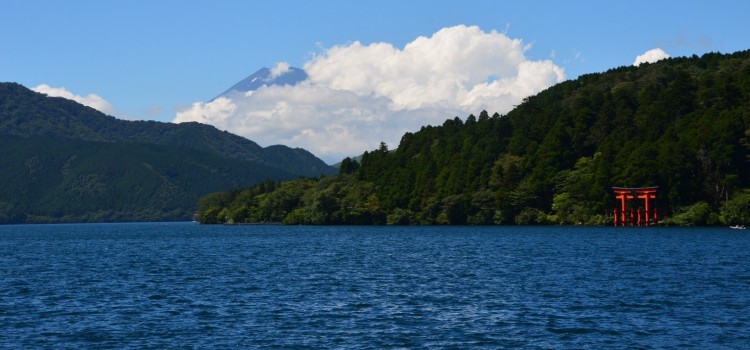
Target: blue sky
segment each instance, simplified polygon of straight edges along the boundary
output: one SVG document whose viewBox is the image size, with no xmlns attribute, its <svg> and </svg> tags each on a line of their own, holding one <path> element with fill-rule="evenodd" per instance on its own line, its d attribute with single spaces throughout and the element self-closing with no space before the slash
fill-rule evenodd
<svg viewBox="0 0 750 350">
<path fill-rule="evenodd" d="M 525 59 L 532 61 L 549 61 L 563 70 L 566 79 L 633 63 L 636 57 L 651 49 L 660 48 L 673 57 L 716 51 L 725 53 L 750 49 L 749 1 L 624 1 L 615 3 L 604 1 L 313 1 L 40 1 L 4 0 L 2 4 L 4 30 L 0 31 L 0 81 L 17 82 L 31 88 L 44 84 L 80 95 L 95 94 L 110 103 L 121 117 L 173 121 L 176 114 L 197 102 L 207 101 L 258 69 L 285 62 L 292 66 L 303 67 L 316 57 L 325 56 L 330 48 L 359 42 L 364 46 L 386 42 L 398 50 L 421 36 L 429 38 L 442 29 L 461 25 L 478 27 L 483 33 L 497 32 L 523 42 Z"/>
</svg>

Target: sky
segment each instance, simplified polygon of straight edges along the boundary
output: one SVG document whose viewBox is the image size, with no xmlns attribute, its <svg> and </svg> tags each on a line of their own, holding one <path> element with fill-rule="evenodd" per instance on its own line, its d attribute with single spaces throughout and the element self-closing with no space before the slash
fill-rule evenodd
<svg viewBox="0 0 750 350">
<path fill-rule="evenodd" d="M 526 97 L 564 80 L 631 64 L 709 52 L 728 53 L 750 49 L 749 2 L 743 0 L 711 1 L 459 1 L 421 0 L 399 1 L 217 1 L 163 0 L 95 1 L 0 0 L 4 29 L 0 31 L 0 81 L 18 83 L 42 93 L 70 98 L 122 119 L 173 122 L 200 121 L 246 137 L 264 146 L 279 144 L 308 149 L 329 163 L 376 148 L 381 140 L 394 148 L 405 131 L 417 131 L 421 125 L 439 125 L 446 119 L 458 116 L 463 119 L 484 109 L 504 114 Z M 282 74 L 287 66 L 305 68 L 311 78 L 298 86 L 260 88 L 257 92 L 208 101 L 264 66 Z"/>
</svg>

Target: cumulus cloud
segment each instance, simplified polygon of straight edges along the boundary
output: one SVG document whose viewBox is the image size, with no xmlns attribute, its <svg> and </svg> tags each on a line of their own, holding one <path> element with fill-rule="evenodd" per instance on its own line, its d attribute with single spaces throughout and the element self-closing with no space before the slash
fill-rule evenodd
<svg viewBox="0 0 750 350">
<path fill-rule="evenodd" d="M 429 37 L 420 37 L 401 48 L 383 42 L 366 45 L 359 42 L 334 46 L 313 57 L 303 66 L 309 77 L 305 82 L 294 86 L 267 86 L 247 94 L 238 93 L 207 103 L 196 103 L 176 115 L 175 122 L 198 121 L 244 136 L 263 145 L 280 144 L 305 148 L 330 162 L 374 148 L 383 140 L 394 148 L 405 132 L 418 130 L 421 126 L 441 124 L 446 119 L 486 110 L 491 113 L 506 113 L 523 99 L 565 79 L 564 70 L 549 60 L 533 61 L 524 57 L 528 47 L 519 39 L 512 39 L 497 31 L 485 32 L 477 27 L 457 26 L 442 29 Z M 279 63 L 272 71 L 279 72 L 290 69 L 287 63 Z"/>
<path fill-rule="evenodd" d="M 32 90 L 52 97 L 61 97 L 72 100 L 81 104 L 98 110 L 108 115 L 116 116 L 118 113 L 108 101 L 97 95 L 92 93 L 85 96 L 77 95 L 69 91 L 64 87 L 52 87 L 46 84 L 42 84 L 32 88 Z"/>
<path fill-rule="evenodd" d="M 534 62 L 532 66 L 523 55 L 527 48 L 520 39 L 511 39 L 495 30 L 487 34 L 477 27 L 457 26 L 440 30 L 431 37 L 419 37 L 400 50 L 387 43 L 376 43 L 365 46 L 358 42 L 344 46 L 334 46 L 304 66 L 312 81 L 337 89 L 354 91 L 360 94 L 373 94 L 390 98 L 396 109 L 411 109 L 437 105 L 467 109 L 487 108 L 504 112 L 509 106 L 502 103 L 477 105 L 476 101 L 479 96 L 505 97 L 514 96 L 520 99 L 549 86 L 547 82 L 542 86 L 521 80 L 521 74 L 537 73 L 545 76 L 542 80 L 559 82 L 564 78 L 564 71 L 549 61 Z M 522 72 L 529 69 L 540 69 L 536 72 Z M 493 82 L 487 83 L 491 78 L 498 78 Z"/>
<path fill-rule="evenodd" d="M 265 86 L 252 93 L 245 94 L 236 92 L 208 103 L 196 103 L 190 108 L 178 113 L 175 122 L 196 121 L 212 125 L 246 137 L 262 145 L 283 144 L 307 149 L 329 162 L 336 162 L 347 156 L 351 156 L 376 147 L 381 140 L 395 146 L 404 132 L 416 129 L 425 124 L 442 123 L 447 117 L 458 115 L 456 110 L 447 116 L 445 109 L 393 110 L 391 99 L 370 95 L 360 95 L 352 91 L 334 89 L 314 84 L 304 83 L 296 86 Z"/>
<path fill-rule="evenodd" d="M 634 66 L 638 66 L 643 63 L 652 63 L 660 60 L 665 59 L 670 57 L 670 55 L 660 48 L 657 48 L 650 50 L 641 55 L 637 56 L 633 64 Z"/>
<path fill-rule="evenodd" d="M 286 62 L 279 62 L 272 68 L 271 69 L 271 74 L 270 78 L 273 79 L 282 75 L 286 73 L 290 70 L 290 65 Z"/>
</svg>

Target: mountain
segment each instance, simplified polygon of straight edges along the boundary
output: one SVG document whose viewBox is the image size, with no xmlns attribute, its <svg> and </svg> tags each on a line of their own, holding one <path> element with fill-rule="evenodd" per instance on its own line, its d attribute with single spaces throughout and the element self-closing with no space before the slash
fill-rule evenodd
<svg viewBox="0 0 750 350">
<path fill-rule="evenodd" d="M 207 196 L 198 203 L 202 223 L 276 221 L 296 224 L 588 224 L 611 225 L 613 209 L 617 207 L 611 187 L 636 187 L 659 186 L 655 206 L 663 223 L 683 225 L 750 224 L 750 50 L 730 54 L 709 53 L 705 55 L 662 60 L 656 63 L 622 67 L 565 81 L 528 98 L 506 115 L 483 113 L 445 120 L 441 126 L 425 126 L 419 132 L 405 134 L 394 151 L 384 144 L 378 149 L 364 154 L 359 166 L 349 164 L 340 175 L 316 180 L 300 180 Z"/>
<path fill-rule="evenodd" d="M 294 85 L 307 79 L 308 77 L 307 73 L 302 69 L 293 67 L 289 67 L 288 70 L 275 74 L 271 69 L 264 67 L 246 78 L 240 81 L 212 100 L 220 97 L 224 97 L 231 93 L 242 93 L 256 90 L 263 86 L 282 85 Z"/>
<path fill-rule="evenodd" d="M 252 141 L 211 126 L 194 122 L 177 124 L 152 121 L 129 121 L 117 119 L 64 98 L 52 98 L 29 90 L 20 85 L 11 83 L 0 83 L 0 135 L 35 136 L 47 136 L 88 141 L 109 142 L 128 142 L 152 144 L 193 149 L 212 153 L 225 158 L 262 163 L 266 166 L 274 168 L 300 176 L 313 177 L 335 173 L 336 169 L 332 168 L 306 150 L 279 145 L 264 148 Z"/>
<path fill-rule="evenodd" d="M 283 146 L 262 147 L 251 141 L 207 125 L 192 123 L 175 124 L 150 121 L 131 121 L 119 120 L 67 99 L 48 97 L 14 83 L 0 83 L 0 145 L 3 155 L 0 159 L 0 222 L 112 221 L 175 220 L 189 219 L 195 209 L 195 200 L 208 193 L 251 185 L 270 179 L 275 181 L 332 174 L 336 171 L 307 151 Z"/>
</svg>

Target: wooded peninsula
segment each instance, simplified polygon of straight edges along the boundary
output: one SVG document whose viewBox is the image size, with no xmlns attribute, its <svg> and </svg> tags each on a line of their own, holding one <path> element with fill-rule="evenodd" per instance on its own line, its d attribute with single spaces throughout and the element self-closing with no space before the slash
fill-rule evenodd
<svg viewBox="0 0 750 350">
<path fill-rule="evenodd" d="M 659 196 L 655 202 L 663 224 L 684 225 L 750 225 L 750 50 L 729 54 L 710 53 L 700 56 L 667 59 L 655 63 L 622 67 L 560 83 L 525 100 L 506 115 L 483 111 L 476 116 L 449 119 L 439 126 L 424 126 L 417 132 L 404 134 L 398 146 L 392 150 L 385 144 L 361 156 L 361 162 L 348 158 L 341 163 L 340 174 L 313 179 L 307 178 L 284 182 L 267 181 L 249 188 L 211 194 L 199 200 L 197 219 L 206 224 L 279 222 L 287 224 L 500 225 L 559 224 L 611 225 L 616 204 L 611 187 L 659 186 Z"/>
</svg>

